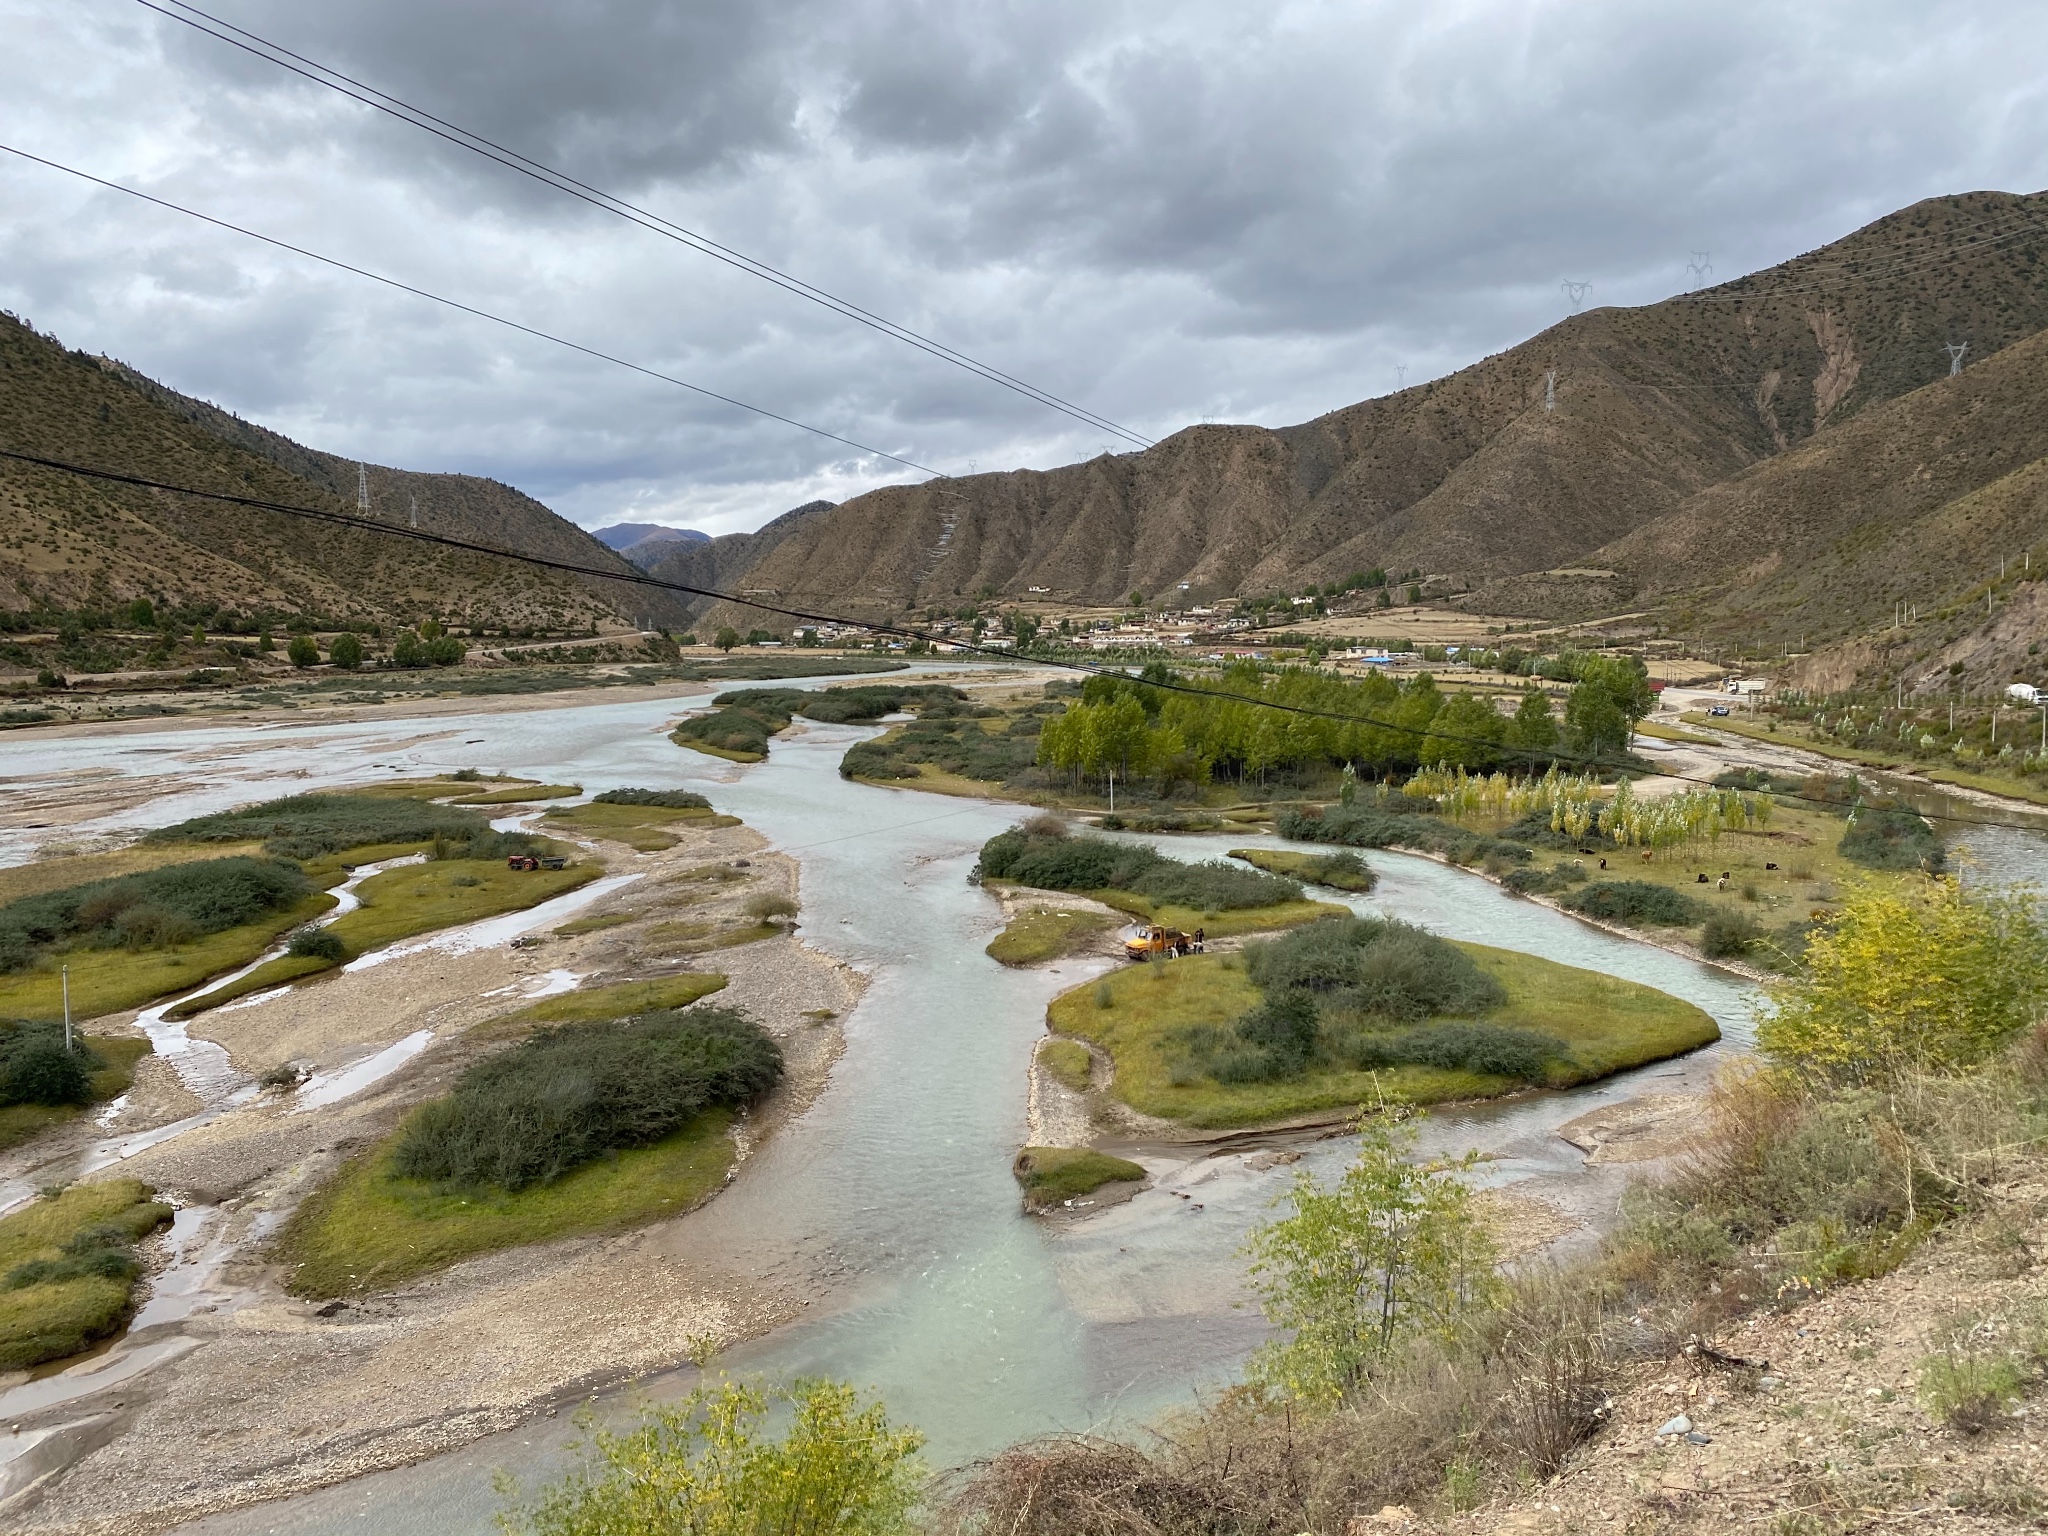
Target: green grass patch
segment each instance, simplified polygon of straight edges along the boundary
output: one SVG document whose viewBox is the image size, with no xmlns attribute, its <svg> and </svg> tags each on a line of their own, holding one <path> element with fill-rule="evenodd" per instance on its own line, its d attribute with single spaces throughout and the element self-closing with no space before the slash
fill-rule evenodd
<svg viewBox="0 0 2048 1536">
<path fill-rule="evenodd" d="M 240 998 L 338 968 L 342 961 L 320 956 L 285 954 L 261 965 L 240 978 L 186 1000 L 167 1010 L 166 1017 L 173 1019 L 187 1019 Z"/>
<path fill-rule="evenodd" d="M 654 1011 L 683 1008 L 727 986 L 727 977 L 709 973 L 686 973 L 654 979 L 616 983 L 573 991 L 544 998 L 492 1024 L 494 1031 L 509 1025 L 582 1023 L 626 1017 Z"/>
<path fill-rule="evenodd" d="M 1041 1042 L 1037 1052 L 1037 1060 L 1062 1085 L 1076 1092 L 1086 1091 L 1092 1083 L 1093 1056 L 1086 1046 L 1074 1040 L 1053 1038 Z"/>
<path fill-rule="evenodd" d="M 1093 1192 L 1111 1182 L 1142 1182 L 1147 1175 L 1141 1165 L 1088 1148 L 1026 1147 L 1018 1153 L 1013 1163 L 1013 1175 L 1023 1189 L 1026 1203 L 1034 1209 L 1048 1208 Z"/>
<path fill-rule="evenodd" d="M 356 956 L 408 937 L 531 907 L 595 879 L 603 870 L 593 862 L 556 870 L 514 871 L 498 860 L 449 859 L 384 871 L 363 881 L 355 890 L 363 905 L 328 926 Z"/>
<path fill-rule="evenodd" d="M 577 918 L 552 930 L 556 936 L 571 937 L 624 925 L 637 920 L 637 914 L 629 912 L 614 912 Z"/>
<path fill-rule="evenodd" d="M 374 798 L 432 800 L 485 792 L 480 786 L 517 787 L 535 782 L 504 776 L 491 776 L 472 774 L 465 777 L 445 775 L 426 780 L 402 780 L 348 788 L 345 793 L 352 796 L 366 796 Z"/>
<path fill-rule="evenodd" d="M 130 1316 L 136 1268 L 131 1245 L 171 1217 L 170 1207 L 154 1202 L 150 1188 L 129 1178 L 77 1185 L 0 1220 L 0 1370 L 20 1370 L 80 1352 L 96 1340 L 118 1331 Z"/>
<path fill-rule="evenodd" d="M 297 1295 L 320 1298 L 387 1288 L 482 1253 L 572 1236 L 618 1231 L 690 1210 L 721 1188 L 734 1159 L 730 1111 L 715 1109 L 702 1112 L 680 1131 L 655 1145 L 617 1153 L 552 1181 L 517 1191 L 438 1192 L 428 1185 L 394 1176 L 390 1163 L 403 1129 L 345 1167 L 338 1178 L 305 1202 L 281 1235 L 277 1255 L 295 1268 L 288 1286 Z"/>
<path fill-rule="evenodd" d="M 1227 1028 L 1264 1001 L 1237 956 L 1206 955 L 1134 966 L 1069 991 L 1053 1001 L 1048 1018 L 1053 1031 L 1106 1049 L 1114 1061 L 1113 1093 L 1137 1110 L 1200 1129 L 1252 1126 L 1375 1103 L 1382 1097 L 1418 1104 L 1497 1096 L 1526 1086 L 1515 1078 L 1413 1064 L 1359 1071 L 1317 1068 L 1277 1081 L 1225 1085 L 1188 1069 L 1183 1041 L 1192 1027 Z M 1489 1024 L 1551 1036 L 1570 1052 L 1548 1075 L 1546 1085 L 1560 1088 L 1689 1051 L 1719 1038 L 1718 1028 L 1703 1010 L 1648 987 L 1516 952 L 1463 943 L 1456 945 L 1506 989 L 1507 1003 L 1484 1016 Z"/>
<path fill-rule="evenodd" d="M 572 797 L 582 793 L 582 786 L 539 784 L 466 795 L 452 802 L 459 806 L 493 806 Z"/>
<path fill-rule="evenodd" d="M 709 741 L 696 736 L 686 735 L 679 729 L 670 736 L 675 744 L 701 753 L 737 763 L 750 764 L 765 761 L 767 754 L 765 750 L 752 750 L 714 745 Z"/>
<path fill-rule="evenodd" d="M 1100 913 L 1030 909 L 1019 912 L 998 936 L 985 947 L 988 956 L 1007 966 L 1028 966 L 1063 956 L 1089 944 L 1106 930 L 1113 920 Z"/>
<path fill-rule="evenodd" d="M 548 811 L 541 819 L 550 828 L 577 832 L 624 843 L 640 852 L 652 852 L 674 847 L 679 841 L 673 830 L 680 827 L 707 829 L 737 825 L 740 819 L 719 814 L 706 807 L 671 806 L 593 801 L 585 805 Z"/>
<path fill-rule="evenodd" d="M 1290 850 L 1232 849 L 1229 857 L 1242 860 L 1263 871 L 1305 883 L 1312 883 L 1352 892 L 1369 892 L 1377 884 L 1377 876 L 1358 855 L 1347 850 L 1325 855 L 1311 854 Z"/>
<path fill-rule="evenodd" d="M 329 911 L 337 900 L 326 892 L 312 892 L 292 907 L 265 918 L 168 948 L 130 952 L 125 950 L 73 949 L 48 957 L 37 968 L 0 977 L 0 1016 L 61 1020 L 63 1007 L 59 963 L 69 965 L 73 1017 L 88 1018 L 141 1006 L 161 996 L 197 987 L 212 977 L 248 964 L 272 945 L 280 935 Z"/>
<path fill-rule="evenodd" d="M 1134 892 L 1106 889 L 1089 892 L 1095 899 L 1147 922 L 1190 931 L 1202 928 L 1207 938 L 1220 938 L 1285 929 L 1333 916 L 1350 916 L 1349 909 L 1336 904 L 1305 899 L 1238 909 L 1202 909 L 1151 900 Z"/>
<path fill-rule="evenodd" d="M 300 861 L 375 846 L 398 844 L 413 846 L 439 839 L 446 844 L 470 844 L 476 857 L 502 856 L 502 838 L 477 811 L 427 803 L 414 799 L 351 793 L 295 796 L 192 820 L 148 833 L 146 843 L 211 843 L 260 839 L 268 853 Z"/>
<path fill-rule="evenodd" d="M 82 1042 L 102 1066 L 89 1075 L 90 1104 L 99 1104 L 111 1101 L 130 1088 L 137 1063 L 152 1052 L 147 1038 L 122 1036 L 81 1036 Z M 47 1128 L 73 1120 L 85 1111 L 83 1106 L 23 1103 L 0 1107 L 0 1151 L 23 1144 Z"/>
<path fill-rule="evenodd" d="M 262 852 L 260 843 L 252 841 L 243 844 L 204 848 L 181 846 L 138 845 L 102 853 L 41 859 L 31 863 L 0 869 L 0 906 L 31 896 L 158 869 L 169 865 L 234 856 L 253 856 Z"/>
</svg>

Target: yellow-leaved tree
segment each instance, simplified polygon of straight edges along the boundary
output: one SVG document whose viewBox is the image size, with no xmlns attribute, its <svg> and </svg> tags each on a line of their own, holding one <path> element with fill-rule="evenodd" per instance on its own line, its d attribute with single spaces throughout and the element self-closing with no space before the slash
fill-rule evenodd
<svg viewBox="0 0 2048 1536">
<path fill-rule="evenodd" d="M 2036 895 L 2025 888 L 1972 892 L 1950 877 L 1903 886 L 1864 885 L 1851 891 L 1834 921 L 1811 936 L 1803 974 L 1774 985 L 1760 1013 L 1759 1043 L 1768 1054 L 1796 1070 L 1841 1080 L 1875 1082 L 1909 1071 L 1956 1072 L 1986 1061 L 2048 1010 L 2048 934 Z"/>
</svg>

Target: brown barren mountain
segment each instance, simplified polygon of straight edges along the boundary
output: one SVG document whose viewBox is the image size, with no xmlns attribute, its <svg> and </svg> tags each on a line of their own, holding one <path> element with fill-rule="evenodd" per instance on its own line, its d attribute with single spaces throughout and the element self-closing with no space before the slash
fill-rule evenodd
<svg viewBox="0 0 2048 1536">
<path fill-rule="evenodd" d="M 0 459 L 0 608 L 99 608 L 145 596 L 161 604 L 217 605 L 246 612 L 407 623 L 432 615 L 497 627 L 580 628 L 594 622 L 680 621 L 681 604 L 658 591 L 291 518 L 286 515 L 93 481 Z M 168 389 L 113 361 L 74 351 L 8 316 L 0 316 L 0 447 L 176 484 L 333 511 L 356 511 L 356 467 Z M 368 467 L 373 516 L 408 525 L 416 500 L 421 529 L 630 574 L 632 565 L 531 498 L 490 479 Z"/>
<path fill-rule="evenodd" d="M 977 475 L 878 490 L 797 524 L 723 582 L 777 600 L 874 614 L 992 591 L 1014 598 L 1037 586 L 1067 599 L 1115 603 L 1131 590 L 1204 596 L 1296 588 L 1378 566 L 1446 575 L 1512 610 L 1540 614 L 1616 608 L 1638 595 L 1716 589 L 1769 558 L 1770 542 L 1670 536 L 1668 560 L 1651 529 L 1782 465 L 1786 476 L 1817 475 L 1822 446 L 1878 409 L 1947 379 L 1946 344 L 1963 342 L 1987 393 L 2018 392 L 1989 410 L 2004 419 L 2048 409 L 2037 373 L 2000 355 L 2048 325 L 2048 197 L 1984 192 L 1926 200 L 1808 255 L 1716 288 L 1639 308 L 1593 310 L 1443 379 L 1286 428 L 1193 426 L 1148 449 L 1051 470 Z M 1811 540 L 1859 525 L 1864 504 L 1813 479 Z M 1949 446 L 1949 452 L 2009 465 L 2019 448 Z M 736 605 L 713 616 L 746 627 L 760 616 Z M 1871 606 L 1821 616 L 1838 633 Z"/>
</svg>

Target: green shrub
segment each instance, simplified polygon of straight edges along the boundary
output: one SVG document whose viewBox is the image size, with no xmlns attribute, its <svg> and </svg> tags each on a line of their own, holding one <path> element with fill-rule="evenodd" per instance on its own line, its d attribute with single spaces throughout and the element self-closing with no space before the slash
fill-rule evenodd
<svg viewBox="0 0 2048 1536">
<path fill-rule="evenodd" d="M 23 1021 L 0 1027 L 0 1107 L 22 1104 L 58 1106 L 87 1104 L 92 1098 L 92 1075 L 106 1065 L 77 1038 L 67 1050 L 61 1025 Z"/>
<path fill-rule="evenodd" d="M 1132 892 L 1158 903 L 1214 911 L 1262 907 L 1303 899 L 1300 883 L 1217 861 L 1190 865 L 1169 858 L 1148 847 L 1083 836 L 1052 835 L 1049 829 L 1018 827 L 997 836 L 984 845 L 979 866 L 984 878 L 1041 888 L 1079 892 L 1112 889 Z"/>
<path fill-rule="evenodd" d="M 1701 920 L 1696 904 L 1690 898 L 1667 887 L 1643 881 L 1607 881 L 1591 884 L 1564 897 L 1559 905 L 1596 919 L 1636 926 L 1688 926 Z"/>
<path fill-rule="evenodd" d="M 347 948 L 343 940 L 329 929 L 322 927 L 310 927 L 293 934 L 288 946 L 288 952 L 295 957 L 323 959 L 339 963 L 349 957 Z"/>
<path fill-rule="evenodd" d="M 0 972 L 26 968 L 43 949 L 81 942 L 100 947 L 158 948 L 237 926 L 291 906 L 311 893 L 313 886 L 295 866 L 272 860 L 235 857 L 180 864 L 26 897 L 0 907 Z"/>
<path fill-rule="evenodd" d="M 1429 804 L 1398 795 L 1384 797 L 1378 804 L 1363 803 L 1325 807 L 1285 807 L 1275 819 L 1280 836 L 1291 840 L 1369 848 L 1396 847 L 1437 855 L 1464 866 L 1495 858 L 1511 864 L 1529 862 L 1533 852 L 1526 844 L 1466 829 L 1420 809 Z"/>
<path fill-rule="evenodd" d="M 267 852 L 285 858 L 304 860 L 361 846 L 429 842 L 435 838 L 476 851 L 460 856 L 497 857 L 531 841 L 492 832 L 486 816 L 479 811 L 410 799 L 341 794 L 313 794 L 287 798 L 195 819 L 149 833 L 145 841 L 219 843 L 261 840 Z"/>
<path fill-rule="evenodd" d="M 1752 918 L 1741 912 L 1715 911 L 1708 916 L 1703 928 L 1701 945 L 1703 953 L 1712 958 L 1725 958 L 1745 955 L 1763 939 L 1763 930 Z"/>
<path fill-rule="evenodd" d="M 1356 1013 L 1396 1022 L 1415 1022 L 1427 1017 L 1482 1014 L 1506 1003 L 1506 990 L 1467 954 L 1445 940 L 1398 920 L 1353 917 L 1321 919 L 1276 939 L 1247 945 L 1247 974 L 1254 984 L 1269 994 L 1299 991 L 1313 995 L 1324 1011 Z"/>
<path fill-rule="evenodd" d="M 1331 1031 L 1327 1054 L 1358 1071 L 1407 1065 L 1432 1067 L 1540 1083 L 1546 1079 L 1550 1064 L 1570 1057 L 1561 1041 L 1540 1032 L 1485 1022 L 1447 1021 L 1430 1026 L 1389 1032 L 1356 1029 Z"/>
<path fill-rule="evenodd" d="M 624 1433 L 595 1428 L 581 1449 L 582 1463 L 538 1494 L 530 1506 L 503 1515 L 499 1527 L 514 1536 L 653 1536 L 668 1532 L 726 1536 L 776 1532 L 796 1536 L 908 1536 L 925 1474 L 916 1456 L 922 1435 L 890 1426 L 880 1402 L 862 1405 L 853 1388 L 829 1381 L 801 1380 L 771 1395 L 737 1382 L 699 1388 L 679 1402 L 645 1409 L 639 1425 Z M 769 1410 L 789 1405 L 779 1440 L 770 1438 Z"/>
<path fill-rule="evenodd" d="M 1941 839 L 1927 820 L 1911 810 L 1864 807 L 1855 813 L 1838 846 L 1841 856 L 1865 867 L 1884 870 L 1921 869 L 1938 873 L 1945 865 L 1945 856 Z"/>
<path fill-rule="evenodd" d="M 633 805 L 682 809 L 709 809 L 710 803 L 703 795 L 684 790 L 656 790 L 641 788 L 617 788 L 600 793 L 593 797 L 594 803 Z"/>
<path fill-rule="evenodd" d="M 705 1107 L 748 1103 L 772 1086 L 782 1071 L 781 1053 L 758 1024 L 734 1008 L 699 1007 L 543 1031 L 519 1046 L 467 1069 L 448 1098 L 427 1105 L 415 1115 L 395 1150 L 392 1167 L 398 1175 L 446 1187 L 497 1187 L 513 1191 L 553 1179 L 609 1151 L 649 1145 L 669 1136 Z"/>
</svg>

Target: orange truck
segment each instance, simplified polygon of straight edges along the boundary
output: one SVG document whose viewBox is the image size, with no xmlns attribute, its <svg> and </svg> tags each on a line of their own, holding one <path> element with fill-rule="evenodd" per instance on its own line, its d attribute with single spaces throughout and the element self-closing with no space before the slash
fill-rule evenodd
<svg viewBox="0 0 2048 1536">
<path fill-rule="evenodd" d="M 1134 960 L 1144 960 L 1156 955 L 1171 957 L 1193 952 L 1196 940 L 1179 929 L 1153 925 L 1138 928 L 1126 937 L 1124 945 L 1127 958 Z"/>
</svg>

